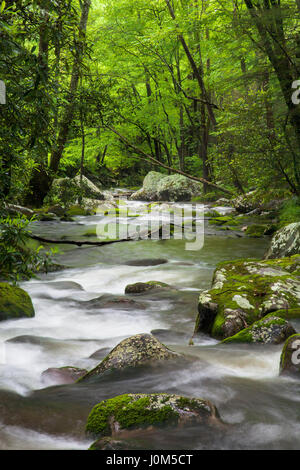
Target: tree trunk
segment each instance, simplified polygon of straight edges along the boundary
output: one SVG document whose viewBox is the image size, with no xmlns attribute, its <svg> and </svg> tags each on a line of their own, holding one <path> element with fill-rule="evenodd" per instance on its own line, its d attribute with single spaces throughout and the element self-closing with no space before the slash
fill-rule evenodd
<svg viewBox="0 0 300 470">
<path fill-rule="evenodd" d="M 85 36 L 91 2 L 91 0 L 84 0 L 82 7 L 79 29 L 80 40 L 77 44 L 77 53 L 74 61 L 69 90 L 68 103 L 66 106 L 65 112 L 62 119 L 56 145 L 52 152 L 51 159 L 50 168 L 53 173 L 57 172 L 64 148 L 67 141 L 69 130 L 72 123 L 75 109 L 75 99 L 80 76 L 80 69 L 84 53 L 85 45 Z"/>
</svg>

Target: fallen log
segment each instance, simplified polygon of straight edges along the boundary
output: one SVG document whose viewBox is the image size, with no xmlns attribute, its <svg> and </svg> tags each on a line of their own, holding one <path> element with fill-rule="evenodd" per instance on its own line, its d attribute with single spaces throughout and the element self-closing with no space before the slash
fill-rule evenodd
<svg viewBox="0 0 300 470">
<path fill-rule="evenodd" d="M 144 234 L 145 235 L 140 234 L 134 238 L 127 238 L 104 241 L 95 242 L 91 241 L 86 241 L 64 240 L 56 240 L 43 237 L 29 233 L 27 233 L 27 237 L 32 239 L 43 243 L 56 244 L 60 244 L 75 245 L 80 247 L 84 245 L 93 246 L 103 246 L 114 243 L 123 242 L 136 241 L 140 239 L 145 239 L 151 237 L 151 235 L 162 229 L 161 227 L 155 231 L 150 231 Z"/>
</svg>

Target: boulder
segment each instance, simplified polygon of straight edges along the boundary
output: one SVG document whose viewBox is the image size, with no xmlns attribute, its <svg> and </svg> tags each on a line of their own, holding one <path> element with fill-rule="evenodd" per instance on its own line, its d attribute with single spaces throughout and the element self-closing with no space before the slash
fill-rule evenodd
<svg viewBox="0 0 300 470">
<path fill-rule="evenodd" d="M 124 435 L 128 436 L 128 432 L 139 430 L 146 433 L 149 428 L 176 427 L 181 427 L 191 425 L 202 425 L 214 427 L 220 427 L 224 426 L 221 420 L 217 409 L 211 402 L 198 398 L 188 398 L 173 394 L 157 393 L 151 394 L 126 394 L 102 401 L 94 407 L 88 417 L 86 428 L 87 434 L 100 438 L 106 436 L 111 436 L 116 437 Z"/>
<path fill-rule="evenodd" d="M 131 195 L 130 199 L 134 200 L 157 201 L 190 201 L 192 197 L 200 195 L 202 190 L 202 184 L 178 174 L 168 176 L 157 172 L 151 171 L 146 176 L 143 183 L 143 187 L 139 190 Z"/>
<path fill-rule="evenodd" d="M 300 334 L 294 334 L 289 337 L 286 341 L 283 348 L 280 359 L 280 375 L 287 375 L 294 376 L 300 378 Z"/>
<path fill-rule="evenodd" d="M 174 290 L 174 287 L 171 286 L 165 283 L 157 281 L 148 281 L 146 282 L 139 282 L 132 284 L 127 285 L 125 288 L 125 294 L 137 294 L 144 293 L 150 291 L 157 290 L 161 291 L 162 290 Z"/>
<path fill-rule="evenodd" d="M 195 333 L 202 331 L 209 333 L 216 338 L 225 339 L 248 327 L 268 314 L 280 310 L 298 309 L 300 301 L 300 256 L 295 256 L 281 259 L 260 261 L 254 261 L 242 260 L 231 262 L 220 263 L 215 271 L 211 289 L 203 292 L 199 295 L 198 312 L 195 328 Z"/>
<path fill-rule="evenodd" d="M 197 182 L 178 174 L 174 175 L 168 176 L 160 180 L 157 186 L 157 196 L 158 200 L 167 201 L 189 201 L 195 196 L 199 196 L 202 191 L 202 185 Z"/>
<path fill-rule="evenodd" d="M 270 247 L 265 256 L 266 259 L 270 259 L 279 258 L 300 254 L 300 222 L 287 225 L 275 233 L 271 241 Z"/>
<path fill-rule="evenodd" d="M 235 335 L 225 339 L 221 343 L 250 343 L 273 344 L 278 344 L 282 343 L 290 336 L 296 333 L 296 331 L 288 321 L 279 317 L 274 314 L 268 315 L 261 320 L 255 322 L 249 327 L 240 331 L 240 332 Z"/>
<path fill-rule="evenodd" d="M 148 173 L 144 179 L 142 188 L 131 195 L 130 198 L 132 200 L 137 200 L 154 201 L 158 200 L 157 197 L 157 187 L 159 182 L 163 179 L 167 177 L 167 175 L 162 174 L 158 172 L 152 171 Z"/>
<path fill-rule="evenodd" d="M 244 214 L 248 213 L 256 209 L 258 205 L 257 201 L 256 200 L 257 191 L 255 190 L 243 195 L 241 195 L 236 198 L 232 201 L 233 205 L 237 212 Z"/>
<path fill-rule="evenodd" d="M 245 231 L 246 235 L 247 235 L 252 238 L 259 238 L 265 235 L 268 228 L 268 226 L 267 225 L 259 224 L 251 224 L 253 225 L 249 225 Z"/>
<path fill-rule="evenodd" d="M 82 381 L 94 376 L 99 375 L 109 370 L 121 370 L 128 367 L 137 367 L 142 365 L 160 362 L 181 357 L 182 356 L 168 349 L 153 336 L 149 334 L 138 334 L 121 341 L 105 358 L 102 362 L 80 379 Z"/>
<path fill-rule="evenodd" d="M 4 282 L 0 282 L 0 321 L 20 318 L 27 317 L 34 317 L 35 313 L 33 305 L 30 297 L 27 292 L 17 286 L 13 286 Z"/>
<path fill-rule="evenodd" d="M 72 202 L 76 202 L 80 196 L 84 198 L 96 200 L 104 200 L 105 196 L 101 190 L 93 183 L 87 178 L 83 176 L 81 185 L 80 179 L 79 175 L 73 178 L 66 177 L 64 178 L 54 179 L 49 193 L 47 198 L 50 202 L 54 198 L 58 197 L 62 200 L 64 204 Z"/>
<path fill-rule="evenodd" d="M 42 382 L 47 385 L 51 385 L 56 384 L 54 385 L 70 384 L 75 382 L 81 377 L 87 373 L 87 370 L 71 366 L 64 366 L 66 367 L 54 368 L 50 368 L 46 370 L 42 373 Z"/>
</svg>

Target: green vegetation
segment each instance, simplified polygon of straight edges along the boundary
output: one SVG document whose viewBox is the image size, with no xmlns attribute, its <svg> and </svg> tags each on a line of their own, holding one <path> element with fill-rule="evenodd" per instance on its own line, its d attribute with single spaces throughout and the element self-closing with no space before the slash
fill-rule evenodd
<svg viewBox="0 0 300 470">
<path fill-rule="evenodd" d="M 9 285 L 8 283 L 0 282 L 0 321 L 5 320 L 15 319 L 25 317 L 34 317 L 35 314 L 31 299 L 27 293 L 22 289 L 18 287 Z"/>
<path fill-rule="evenodd" d="M 279 219 L 280 217 L 280 226 L 284 226 L 294 222 L 300 222 L 300 198 L 293 198 L 293 199 L 286 201 L 281 209 Z"/>
<path fill-rule="evenodd" d="M 55 250 L 44 251 L 42 246 L 38 246 L 34 243 L 30 242 L 28 226 L 32 219 L 28 220 L 25 216 L 15 218 L 7 217 L 0 218 L 0 279 L 15 283 L 19 281 L 28 279 L 33 276 L 39 271 L 46 272 L 52 264 L 51 257 Z"/>
<path fill-rule="evenodd" d="M 256 188 L 255 198 L 260 202 L 300 195 L 300 107 L 293 103 L 298 96 L 293 84 L 298 79 L 299 33 L 298 28 L 299 4 L 292 0 L 282 3 L 242 0 L 235 4 L 228 0 L 208 1 L 203 6 L 200 1 L 145 0 L 112 2 L 108 0 L 86 0 L 21 2 L 16 0 L 1 2 L 0 19 L 1 38 L 0 53 L 0 77 L 7 87 L 6 104 L 0 104 L 0 198 L 38 208 L 44 203 L 70 205 L 81 199 L 82 175 L 88 176 L 98 187 L 122 186 L 140 187 L 144 176 L 151 170 L 158 170 L 167 177 L 174 172 L 181 172 L 203 183 L 204 193 L 193 201 L 213 202 L 225 194 L 228 199 Z M 286 223 L 299 217 L 299 203 L 293 202 L 284 207 L 281 222 Z M 80 177 L 79 193 L 64 177 Z M 64 181 L 65 191 L 59 193 L 51 186 L 53 181 Z"/>
<path fill-rule="evenodd" d="M 164 405 L 156 408 L 150 405 L 155 395 L 145 396 L 122 395 L 117 397 L 103 401 L 94 407 L 89 416 L 86 427 L 87 432 L 95 436 L 99 436 L 111 435 L 109 419 L 113 417 L 114 421 L 118 422 L 122 429 L 127 429 L 133 427 L 140 427 L 168 423 L 174 421 L 176 422 L 179 416 L 170 405 Z"/>
</svg>

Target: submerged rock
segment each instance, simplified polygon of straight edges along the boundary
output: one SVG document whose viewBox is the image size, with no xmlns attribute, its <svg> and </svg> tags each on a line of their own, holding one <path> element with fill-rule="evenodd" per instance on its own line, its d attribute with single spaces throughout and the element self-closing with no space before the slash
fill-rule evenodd
<svg viewBox="0 0 300 470">
<path fill-rule="evenodd" d="M 300 222 L 296 222 L 288 225 L 277 231 L 273 237 L 268 251 L 265 257 L 266 259 L 270 259 L 279 258 L 300 254 Z"/>
<path fill-rule="evenodd" d="M 157 393 L 151 394 L 127 394 L 118 396 L 114 398 L 102 401 L 93 408 L 88 418 L 86 426 L 86 432 L 95 437 L 128 435 L 128 432 L 141 429 L 144 433 L 148 428 L 175 427 L 201 424 L 207 426 L 218 427 L 223 425 L 217 409 L 211 402 L 197 398 L 188 398 L 173 394 Z"/>
<path fill-rule="evenodd" d="M 275 315 L 273 314 L 268 315 L 261 320 L 255 322 L 249 327 L 241 331 L 235 335 L 225 339 L 221 343 L 252 343 L 275 344 L 283 343 L 288 337 L 296 333 L 296 331 L 288 321 Z"/>
<path fill-rule="evenodd" d="M 30 297 L 27 292 L 20 288 L 16 286 L 12 286 L 9 284 L 1 281 L 0 286 L 0 321 L 20 318 L 27 317 L 34 317 L 35 313 L 33 305 Z"/>
<path fill-rule="evenodd" d="M 91 300 L 85 301 L 81 301 L 80 303 L 85 309 L 94 310 L 106 309 L 110 308 L 124 310 L 135 310 L 137 309 L 142 310 L 146 308 L 146 304 L 137 301 L 128 296 L 120 295 L 104 294 L 96 298 Z"/>
<path fill-rule="evenodd" d="M 268 314 L 280 310 L 287 310 L 299 308 L 300 302 L 300 256 L 294 256 L 289 258 L 263 261 L 240 261 L 221 263 L 217 268 L 214 274 L 212 286 L 210 290 L 202 292 L 199 297 L 198 312 L 195 328 L 195 333 L 202 331 L 209 333 L 214 337 L 224 339 L 234 335 L 248 327 Z"/>
<path fill-rule="evenodd" d="M 154 290 L 174 290 L 175 288 L 165 283 L 157 281 L 149 281 L 145 282 L 140 282 L 133 284 L 127 285 L 125 289 L 125 294 L 138 294 Z"/>
<path fill-rule="evenodd" d="M 123 265 L 134 266 L 154 266 L 168 263 L 168 260 L 166 259 L 139 259 L 141 260 L 135 259 L 137 260 L 130 260 L 122 263 Z"/>
<path fill-rule="evenodd" d="M 70 384 L 76 382 L 80 377 L 84 376 L 87 372 L 87 370 L 71 366 L 64 366 L 66 367 L 54 368 L 50 368 L 46 370 L 42 373 L 42 382 L 48 385 L 51 384 L 61 385 L 64 384 Z"/>
<path fill-rule="evenodd" d="M 80 379 L 81 381 L 102 373 L 109 370 L 121 370 L 128 367 L 135 367 L 151 363 L 173 359 L 181 357 L 180 355 L 168 349 L 153 336 L 149 334 L 138 334 L 121 341 L 105 358 L 102 362 Z"/>
<path fill-rule="evenodd" d="M 280 375 L 291 375 L 300 378 L 300 334 L 294 334 L 287 339 L 285 343 L 281 354 L 280 361 Z"/>
</svg>

